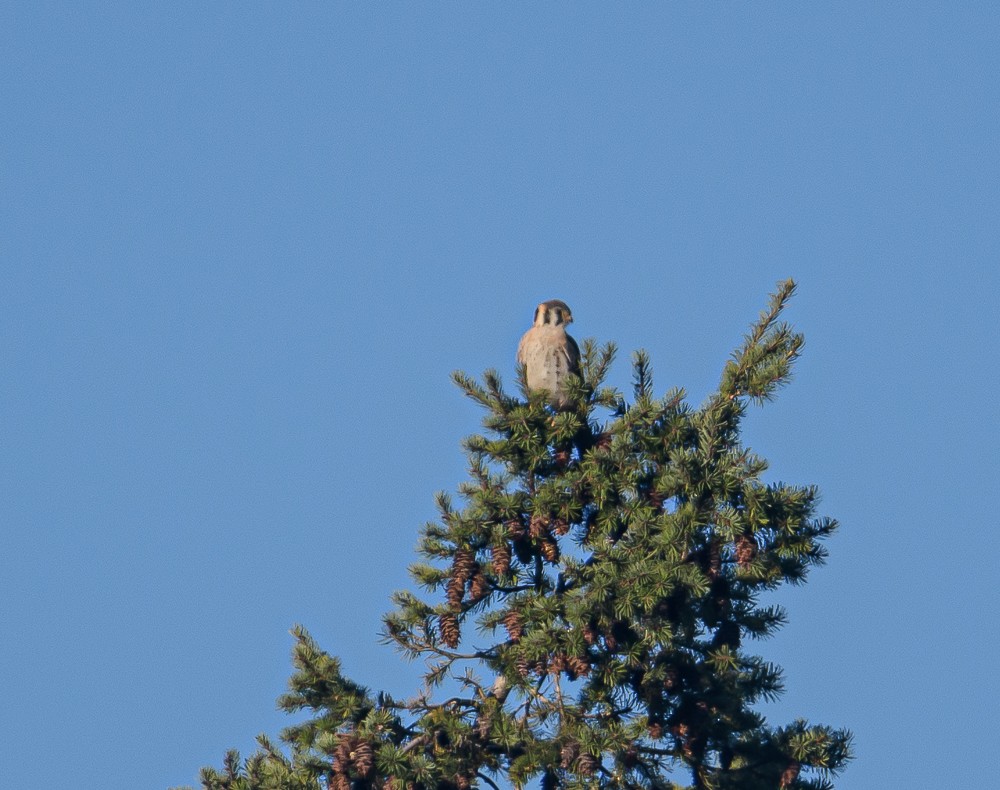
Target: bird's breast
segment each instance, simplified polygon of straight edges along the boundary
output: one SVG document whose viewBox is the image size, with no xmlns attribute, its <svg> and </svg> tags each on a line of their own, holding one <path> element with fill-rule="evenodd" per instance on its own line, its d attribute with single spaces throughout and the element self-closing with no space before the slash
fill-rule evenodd
<svg viewBox="0 0 1000 790">
<path fill-rule="evenodd" d="M 526 338 L 521 350 L 525 366 L 528 386 L 532 389 L 547 389 L 553 392 L 558 392 L 569 373 L 569 361 L 566 351 L 566 336 L 564 331 L 535 331 L 533 336 Z"/>
</svg>

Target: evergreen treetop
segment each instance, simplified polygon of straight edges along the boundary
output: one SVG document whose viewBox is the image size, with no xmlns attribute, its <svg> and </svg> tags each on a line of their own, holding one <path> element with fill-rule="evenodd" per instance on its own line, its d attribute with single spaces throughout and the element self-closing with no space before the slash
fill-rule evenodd
<svg viewBox="0 0 1000 790">
<path fill-rule="evenodd" d="M 740 442 L 740 425 L 749 403 L 768 401 L 788 379 L 804 339 L 778 317 L 796 287 L 789 279 L 778 290 L 723 369 L 720 385 L 700 408 L 690 408 L 681 389 L 655 396 L 649 356 L 634 353 L 632 402 L 603 383 L 616 353 L 613 344 L 583 343 L 582 376 L 571 383 L 569 408 L 555 412 L 542 392 L 528 392 L 521 370 L 519 394 L 508 394 L 495 370 L 480 380 L 455 372 L 457 386 L 485 409 L 484 432 L 465 439 L 470 479 L 459 487 L 461 503 L 438 494 L 439 519 L 424 526 L 411 576 L 426 593 L 396 592 L 383 635 L 407 657 L 426 660 L 425 688 L 408 700 L 370 691 L 344 677 L 339 663 L 297 626 L 293 676 L 279 706 L 289 712 L 308 711 L 308 719 L 283 731 L 284 750 L 260 735 L 258 752 L 244 761 L 230 751 L 221 770 L 203 769 L 205 790 L 272 790 L 469 788 L 540 782 L 542 788 L 695 788 L 707 790 L 773 790 L 777 788 L 832 788 L 832 779 L 851 757 L 849 732 L 799 720 L 781 728 L 770 726 L 755 706 L 782 693 L 781 670 L 748 650 L 748 641 L 769 636 L 786 620 L 782 608 L 760 604 L 761 594 L 786 582 L 799 583 L 826 557 L 822 544 L 837 522 L 816 515 L 817 488 L 761 481 L 767 463 Z"/>
</svg>

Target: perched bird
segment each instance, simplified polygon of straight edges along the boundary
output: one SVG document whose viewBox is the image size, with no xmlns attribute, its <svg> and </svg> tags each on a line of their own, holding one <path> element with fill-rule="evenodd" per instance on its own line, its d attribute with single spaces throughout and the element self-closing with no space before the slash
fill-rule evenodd
<svg viewBox="0 0 1000 790">
<path fill-rule="evenodd" d="M 566 326 L 574 320 L 570 308 L 561 300 L 549 300 L 538 305 L 535 312 L 533 325 L 523 336 L 517 349 L 517 361 L 525 366 L 527 383 L 530 390 L 548 390 L 551 405 L 559 410 L 570 405 L 566 390 L 567 378 L 570 374 L 580 376 L 579 360 L 580 354 L 578 346 L 574 339 L 566 333 Z"/>
</svg>

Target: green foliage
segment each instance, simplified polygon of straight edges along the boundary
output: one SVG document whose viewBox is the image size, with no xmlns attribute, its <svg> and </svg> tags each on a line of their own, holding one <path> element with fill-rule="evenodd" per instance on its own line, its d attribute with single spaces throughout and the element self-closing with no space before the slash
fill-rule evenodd
<svg viewBox="0 0 1000 790">
<path fill-rule="evenodd" d="M 519 786 L 536 779 L 545 788 L 702 788 L 716 790 L 832 787 L 829 780 L 849 760 L 850 733 L 800 721 L 773 729 L 753 707 L 782 693 L 781 670 L 745 650 L 746 638 L 766 638 L 786 621 L 782 609 L 759 604 L 760 594 L 785 582 L 798 583 L 826 557 L 821 541 L 836 528 L 836 521 L 816 516 L 816 488 L 762 482 L 767 465 L 740 442 L 740 423 L 749 402 L 765 402 L 788 380 L 803 337 L 777 320 L 795 285 L 786 281 L 724 368 L 719 389 L 698 409 L 688 406 L 680 389 L 655 397 L 649 355 L 635 353 L 633 402 L 603 384 L 616 350 L 587 340 L 582 348 L 582 377 L 570 388 L 572 408 L 553 412 L 543 393 L 528 393 L 521 370 L 520 397 L 509 395 L 496 371 L 486 371 L 481 382 L 458 372 L 454 382 L 486 410 L 483 433 L 466 439 L 470 479 L 459 488 L 462 506 L 439 494 L 439 520 L 424 526 L 411 576 L 431 598 L 398 591 L 384 620 L 384 637 L 407 657 L 428 660 L 424 691 L 400 702 L 344 679 L 339 663 L 297 627 L 291 690 L 278 703 L 287 712 L 307 711 L 310 718 L 282 733 L 287 754 L 261 736 L 259 751 L 245 761 L 230 752 L 221 771 L 205 768 L 201 779 L 206 790 L 495 787 L 501 777 Z M 437 702 L 432 693 L 446 683 L 461 690 Z"/>
</svg>

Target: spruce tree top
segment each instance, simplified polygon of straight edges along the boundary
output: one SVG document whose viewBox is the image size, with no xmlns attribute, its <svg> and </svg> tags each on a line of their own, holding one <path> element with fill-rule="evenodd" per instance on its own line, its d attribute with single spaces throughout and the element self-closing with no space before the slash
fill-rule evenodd
<svg viewBox="0 0 1000 790">
<path fill-rule="evenodd" d="M 821 543 L 837 523 L 816 515 L 816 488 L 762 482 L 767 463 L 740 443 L 740 424 L 749 404 L 768 401 L 787 380 L 804 341 L 778 317 L 796 287 L 791 280 L 780 283 L 770 302 L 723 370 L 719 387 L 700 408 L 689 407 L 680 389 L 655 397 L 648 354 L 635 352 L 632 403 L 603 383 L 616 352 L 612 344 L 582 343 L 581 375 L 568 383 L 568 402 L 555 412 L 545 393 L 528 391 L 521 368 L 519 395 L 508 394 L 495 370 L 485 372 L 482 382 L 458 372 L 455 382 L 485 409 L 484 433 L 465 440 L 471 478 L 459 488 L 462 504 L 438 494 L 439 520 L 424 527 L 412 576 L 431 598 L 404 591 L 393 595 L 395 610 L 384 618 L 385 638 L 408 657 L 427 661 L 426 687 L 408 701 L 373 693 L 343 677 L 338 660 L 321 651 L 303 629 L 296 629 L 295 672 L 281 706 L 287 711 L 309 710 L 310 719 L 283 732 L 289 755 L 261 736 L 261 750 L 244 762 L 230 752 L 224 770 L 205 769 L 201 777 L 206 790 L 495 787 L 540 782 L 543 788 L 697 788 L 725 790 L 832 787 L 831 779 L 849 760 L 850 733 L 799 720 L 782 728 L 770 726 L 754 706 L 782 692 L 781 670 L 747 650 L 747 642 L 773 633 L 786 619 L 781 608 L 759 604 L 760 594 L 786 582 L 799 583 L 826 555 Z"/>
</svg>

